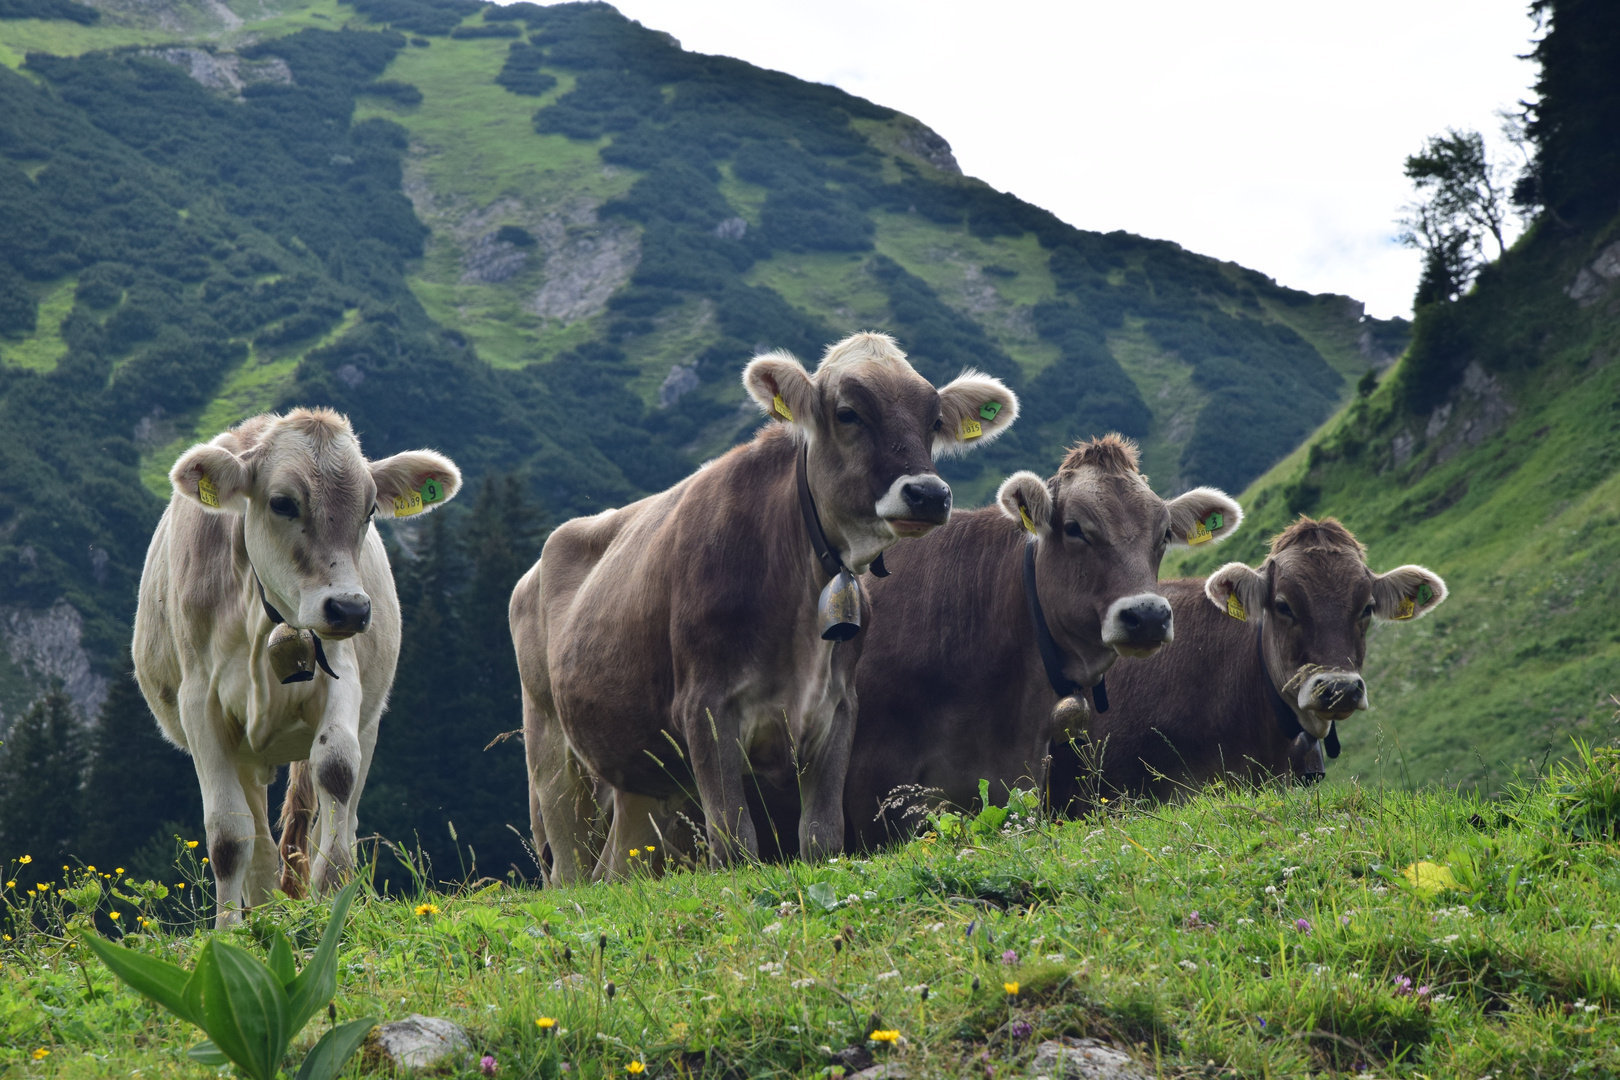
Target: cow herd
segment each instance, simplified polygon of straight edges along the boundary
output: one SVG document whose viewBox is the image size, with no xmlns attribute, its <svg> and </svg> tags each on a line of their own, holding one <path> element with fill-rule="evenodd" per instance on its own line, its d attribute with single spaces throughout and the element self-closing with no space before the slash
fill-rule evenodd
<svg viewBox="0 0 1620 1080">
<path fill-rule="evenodd" d="M 1019 400 L 1001 381 L 971 371 L 936 390 L 888 336 L 863 332 L 831 346 L 813 373 L 782 352 L 756 357 L 743 372 L 744 389 L 774 423 L 659 495 L 558 526 L 511 596 L 510 623 L 520 676 L 531 827 L 550 885 L 628 875 L 632 849 L 655 871 L 677 856 L 724 863 L 766 855 L 814 858 L 912 835 L 926 805 L 973 802 L 979 785 L 1041 787 L 1059 809 L 1087 809 L 1102 790 L 1169 797 L 1220 776 L 1312 778 L 1338 750 L 1337 723 L 1370 703 L 1361 669 L 1370 620 L 1420 618 L 1446 597 L 1440 577 L 1417 565 L 1374 574 L 1358 541 L 1337 521 L 1301 519 L 1278 536 L 1260 568 L 1230 562 L 1206 580 L 1157 581 L 1166 549 L 1220 542 L 1240 527 L 1243 510 L 1222 491 L 1199 487 L 1167 500 L 1151 490 L 1131 442 L 1111 435 L 1074 446 L 1049 480 L 1024 470 L 1006 478 L 992 506 L 958 513 L 934 462 L 991 443 L 1018 419 Z M 280 889 L 325 891 L 351 868 L 358 805 L 398 656 L 402 626 L 392 578 L 373 519 L 427 513 L 455 496 L 462 478 L 450 459 L 425 449 L 368 462 L 346 418 L 323 408 L 254 417 L 184 454 L 170 472 L 174 494 L 148 550 L 135 627 L 136 677 L 165 735 L 195 759 L 222 924 Z M 279 851 L 268 820 L 267 787 L 280 763 L 291 763 Z"/>
</svg>

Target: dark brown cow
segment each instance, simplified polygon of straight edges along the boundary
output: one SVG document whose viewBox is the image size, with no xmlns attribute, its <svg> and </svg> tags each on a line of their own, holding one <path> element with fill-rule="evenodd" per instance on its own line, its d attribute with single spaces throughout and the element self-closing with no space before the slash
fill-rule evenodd
<svg viewBox="0 0 1620 1080">
<path fill-rule="evenodd" d="M 897 547 L 890 555 L 893 577 L 867 581 L 875 614 L 857 679 L 861 708 L 845 795 L 845 815 L 851 838 L 870 846 L 910 827 L 895 811 L 915 800 L 902 797 L 880 819 L 879 804 L 904 787 L 940 789 L 947 800 L 965 807 L 976 797 L 978 780 L 987 778 L 998 795 L 1011 785 L 1039 783 L 1060 697 L 1098 683 L 1119 655 L 1148 656 L 1178 635 L 1168 603 L 1155 591 L 1159 563 L 1168 546 L 1223 540 L 1242 523 L 1240 506 L 1217 489 L 1198 488 L 1166 503 L 1139 472 L 1135 444 L 1113 435 L 1074 447 L 1050 481 L 1022 471 L 1004 481 L 993 507 L 960 513 L 926 539 Z M 1032 569 L 1040 622 L 1049 629 L 1053 670 L 1043 660 L 1040 630 L 1026 584 L 1026 562 Z"/>
<path fill-rule="evenodd" d="M 1336 724 L 1370 705 L 1361 669 L 1366 653 L 1365 633 L 1374 618 L 1404 621 L 1424 616 L 1447 597 L 1446 585 L 1438 575 L 1413 564 L 1375 575 L 1366 564 L 1364 546 L 1337 520 L 1302 518 L 1272 540 L 1270 555 L 1258 570 L 1241 563 L 1228 563 L 1209 578 L 1165 582 L 1162 588 L 1174 607 L 1178 640 L 1151 659 L 1120 665 L 1110 678 L 1111 710 L 1091 721 L 1088 751 L 1096 771 L 1085 784 L 1100 783 L 1105 790 L 1167 797 L 1225 774 L 1259 779 L 1320 771 L 1321 754 L 1338 756 Z M 1063 775 L 1054 777 L 1054 799 L 1085 795 L 1072 755 Z"/>
<path fill-rule="evenodd" d="M 511 624 L 522 678 L 533 831 L 537 847 L 550 843 L 553 884 L 578 881 L 591 846 L 587 773 L 613 788 L 612 827 L 597 868 L 598 877 L 624 874 L 628 850 L 653 843 L 662 859 L 659 824 L 694 786 L 712 855 L 719 862 L 759 851 L 755 825 L 745 806 L 745 768 L 785 786 L 796 775 L 804 809 L 800 845 L 808 853 L 836 852 L 843 847 L 842 791 L 855 709 L 853 671 L 865 634 L 840 644 L 824 638 L 817 596 L 849 618 L 867 609 L 853 577 L 835 574 L 839 563 L 859 575 L 900 537 L 922 535 L 950 518 L 950 488 L 937 476 L 933 457 L 988 443 L 1014 422 L 1017 398 L 998 380 L 969 372 L 938 391 L 916 373 L 890 337 L 860 333 L 830 348 L 813 376 L 785 353 L 755 358 L 744 371 L 744 385 L 761 409 L 780 420 L 664 493 L 557 528 L 512 597 Z M 831 550 L 819 556 L 810 531 L 817 520 Z"/>
</svg>

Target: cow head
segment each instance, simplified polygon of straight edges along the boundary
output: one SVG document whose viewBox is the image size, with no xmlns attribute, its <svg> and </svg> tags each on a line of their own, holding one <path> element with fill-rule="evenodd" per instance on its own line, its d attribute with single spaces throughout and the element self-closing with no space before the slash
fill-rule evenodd
<svg viewBox="0 0 1620 1080">
<path fill-rule="evenodd" d="M 346 417 L 326 409 L 296 409 L 284 416 L 266 415 L 252 418 L 209 443 L 196 445 L 179 458 L 169 474 L 175 492 L 211 512 L 242 517 L 245 549 L 270 604 L 294 627 L 313 630 L 326 640 L 342 640 L 368 629 L 372 603 L 361 582 L 358 562 L 375 513 L 385 517 L 402 516 L 434 508 L 453 497 L 461 484 L 460 470 L 446 457 L 431 451 L 409 451 L 374 463 L 366 460 Z"/>
<path fill-rule="evenodd" d="M 1366 564 L 1364 548 L 1348 530 L 1333 518 L 1314 520 L 1302 517 L 1273 540 L 1269 557 L 1258 571 L 1242 563 L 1226 564 L 1206 581 L 1207 598 L 1234 617 L 1256 624 L 1268 673 L 1281 698 L 1294 709 L 1304 730 L 1314 738 L 1326 738 L 1333 723 L 1369 706 L 1368 692 L 1360 671 L 1366 655 L 1366 631 L 1374 618 L 1402 621 L 1423 617 L 1446 598 L 1447 588 L 1441 577 L 1418 565 L 1404 565 L 1381 575 L 1372 572 Z"/>
<path fill-rule="evenodd" d="M 1243 515 L 1238 503 L 1214 488 L 1196 488 L 1169 502 L 1157 496 L 1138 469 L 1138 450 L 1132 441 L 1111 434 L 1071 448 L 1056 477 L 1046 481 L 1030 472 L 1018 472 L 1005 480 L 996 497 L 1001 510 L 1031 533 L 1035 549 L 1037 587 L 1047 624 L 1065 659 L 1065 675 L 1079 684 L 1094 685 L 1119 656 L 1146 657 L 1174 639 L 1171 604 L 1155 591 L 1161 559 L 1167 547 L 1223 540 L 1239 527 Z"/>
<path fill-rule="evenodd" d="M 749 394 L 770 417 L 789 423 L 808 447 L 808 480 L 824 530 L 853 572 L 860 573 L 898 538 L 921 536 L 948 520 L 952 504 L 951 488 L 938 476 L 933 459 L 992 442 L 1013 423 L 1019 411 L 1016 395 L 997 379 L 968 371 L 938 391 L 917 373 L 891 337 L 876 333 L 857 333 L 828 348 L 813 376 L 786 352 L 757 356 L 746 368 L 742 379 Z"/>
</svg>

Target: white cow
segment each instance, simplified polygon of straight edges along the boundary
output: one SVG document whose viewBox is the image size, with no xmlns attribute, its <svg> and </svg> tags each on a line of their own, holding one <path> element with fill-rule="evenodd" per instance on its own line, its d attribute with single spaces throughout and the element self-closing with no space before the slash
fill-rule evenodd
<svg viewBox="0 0 1620 1080">
<path fill-rule="evenodd" d="M 305 871 L 324 892 L 351 868 L 357 808 L 397 663 L 401 634 L 399 609 L 389 563 L 371 516 L 400 517 L 432 509 L 453 497 L 462 483 L 458 468 L 445 456 L 423 449 L 368 463 L 346 417 L 327 409 L 296 409 L 285 415 L 258 415 L 183 454 L 170 472 L 174 493 L 150 545 L 141 581 L 133 647 L 138 682 L 166 737 L 192 755 L 202 791 L 209 858 L 215 874 L 219 925 L 240 920 L 242 909 L 265 901 L 277 883 L 278 855 L 268 819 L 267 787 L 280 763 L 293 763 L 283 815 L 284 889 L 297 894 Z M 285 682 L 273 671 L 269 643 L 275 631 L 282 676 L 289 659 L 304 660 Z"/>
</svg>

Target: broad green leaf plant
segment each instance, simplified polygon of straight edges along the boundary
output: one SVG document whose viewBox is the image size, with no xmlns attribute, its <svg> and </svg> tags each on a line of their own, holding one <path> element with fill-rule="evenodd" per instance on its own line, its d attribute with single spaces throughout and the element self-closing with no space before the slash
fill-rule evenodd
<svg viewBox="0 0 1620 1080">
<path fill-rule="evenodd" d="M 273 929 L 267 964 L 246 950 L 213 938 L 203 945 L 192 972 L 93 935 L 86 935 L 87 944 L 119 979 L 176 1015 L 202 1029 L 208 1039 L 190 1049 L 189 1056 L 205 1065 L 216 1066 L 231 1063 L 250 1080 L 275 1080 L 289 1046 L 308 1021 L 330 1001 L 336 992 L 336 959 L 341 930 L 359 886 L 358 880 L 345 887 L 334 900 L 330 919 L 315 952 L 301 972 L 296 970 L 294 953 L 284 934 Z M 332 1080 L 378 1021 L 368 1016 L 333 1028 L 309 1051 L 295 1080 Z"/>
</svg>

